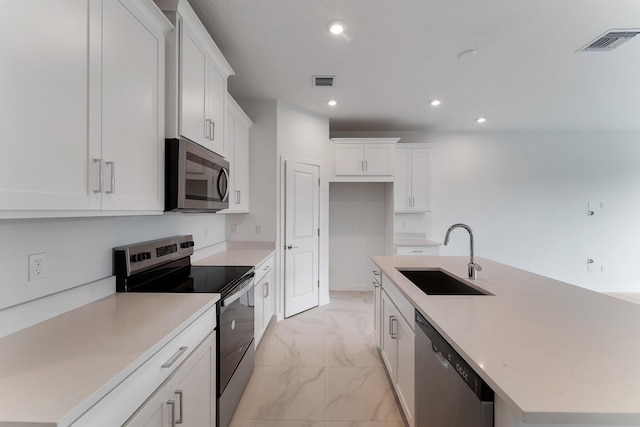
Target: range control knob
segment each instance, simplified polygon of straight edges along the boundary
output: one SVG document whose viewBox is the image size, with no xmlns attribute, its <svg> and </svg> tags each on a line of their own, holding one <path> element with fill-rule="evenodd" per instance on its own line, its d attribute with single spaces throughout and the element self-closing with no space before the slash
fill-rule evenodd
<svg viewBox="0 0 640 427">
<path fill-rule="evenodd" d="M 180 247 L 183 248 L 187 248 L 195 246 L 193 241 L 187 241 L 189 242 L 184 242 L 180 244 Z"/>
<path fill-rule="evenodd" d="M 131 261 L 129 262 L 137 262 L 137 256 L 138 255 L 135 254 L 131 255 L 129 260 Z"/>
</svg>

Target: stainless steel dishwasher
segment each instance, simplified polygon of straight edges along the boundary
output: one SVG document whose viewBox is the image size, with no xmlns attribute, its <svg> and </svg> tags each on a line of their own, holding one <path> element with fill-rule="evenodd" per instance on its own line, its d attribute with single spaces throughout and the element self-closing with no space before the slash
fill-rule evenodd
<svg viewBox="0 0 640 427">
<path fill-rule="evenodd" d="M 415 364 L 416 370 L 416 427 L 494 427 L 494 393 L 490 388 L 428 322 L 420 313 L 416 310 Z"/>
</svg>

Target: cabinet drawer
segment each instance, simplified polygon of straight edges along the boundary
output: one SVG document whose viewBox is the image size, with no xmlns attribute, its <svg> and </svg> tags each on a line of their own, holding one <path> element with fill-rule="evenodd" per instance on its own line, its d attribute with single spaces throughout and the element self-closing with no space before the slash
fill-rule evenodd
<svg viewBox="0 0 640 427">
<path fill-rule="evenodd" d="M 411 330 L 415 330 L 415 325 L 414 316 L 415 310 L 413 306 L 395 285 L 388 276 L 383 274 L 382 279 L 382 287 L 399 311 L 402 316 L 410 326 Z"/>
<path fill-rule="evenodd" d="M 260 281 L 269 271 L 273 269 L 274 265 L 274 258 L 272 254 L 261 264 L 255 268 L 255 276 L 254 280 L 257 285 Z"/>
<path fill-rule="evenodd" d="M 216 311 L 215 306 L 208 310 L 186 328 L 145 362 L 127 378 L 113 389 L 102 391 L 107 394 L 95 405 L 80 418 L 71 425 L 75 426 L 110 427 L 123 424 L 142 404 L 175 370 L 213 330 L 216 325 Z"/>
<path fill-rule="evenodd" d="M 437 246 L 396 246 L 396 255 L 439 255 L 439 250 Z"/>
</svg>

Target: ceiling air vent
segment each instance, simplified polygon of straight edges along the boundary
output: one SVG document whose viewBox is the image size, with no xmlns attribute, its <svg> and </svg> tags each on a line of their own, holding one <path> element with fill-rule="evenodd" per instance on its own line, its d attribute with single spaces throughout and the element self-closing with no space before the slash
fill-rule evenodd
<svg viewBox="0 0 640 427">
<path fill-rule="evenodd" d="M 611 30 L 579 50 L 584 52 L 597 51 L 611 51 L 640 33 L 640 31 L 634 30 Z"/>
<path fill-rule="evenodd" d="M 335 76 L 322 76 L 317 75 L 313 76 L 313 86 L 318 87 L 333 87 L 335 82 Z"/>
</svg>

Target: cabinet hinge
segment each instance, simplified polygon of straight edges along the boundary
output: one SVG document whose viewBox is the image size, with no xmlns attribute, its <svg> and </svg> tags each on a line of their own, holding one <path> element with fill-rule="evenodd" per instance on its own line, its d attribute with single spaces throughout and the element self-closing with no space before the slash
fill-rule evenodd
<svg viewBox="0 0 640 427">
<path fill-rule="evenodd" d="M 318 279 L 317 286 L 320 287 L 320 282 Z"/>
<path fill-rule="evenodd" d="M 317 231 L 317 235 L 320 236 L 320 230 L 318 227 Z"/>
<path fill-rule="evenodd" d="M 318 185 L 320 186 L 321 185 L 321 181 L 319 177 L 318 179 Z"/>
</svg>

